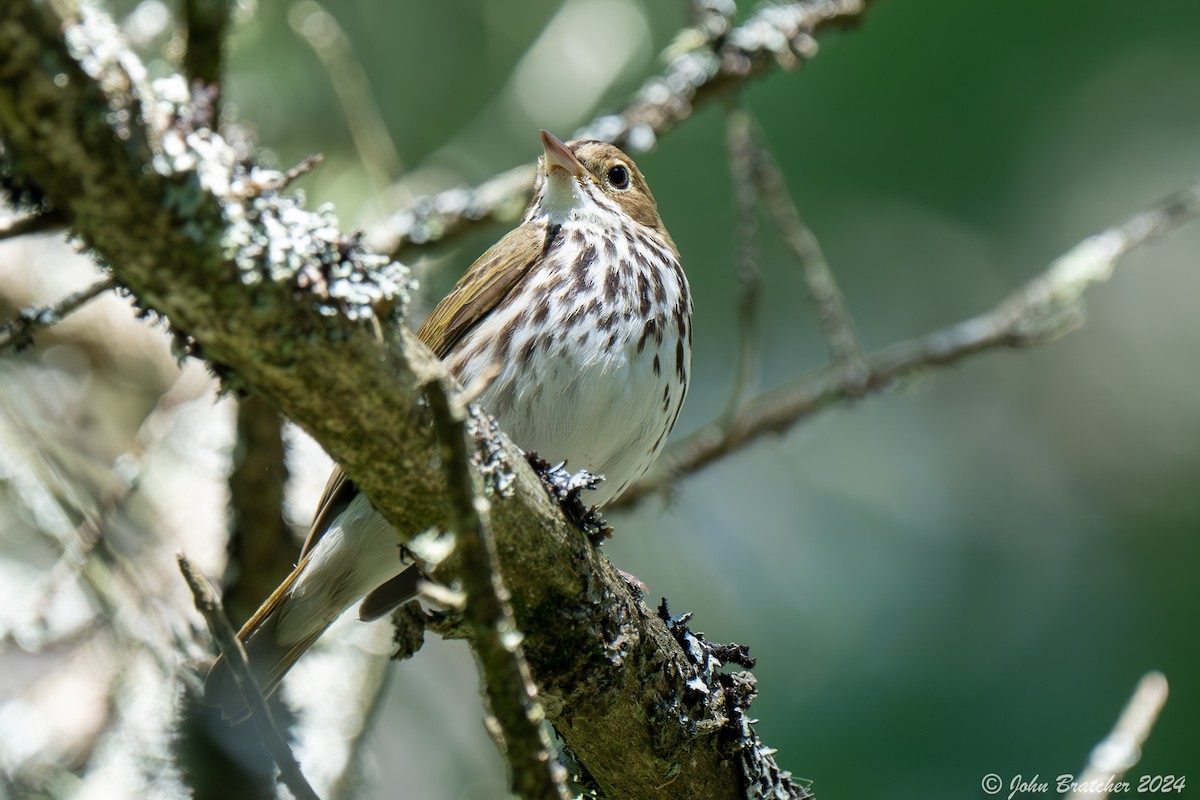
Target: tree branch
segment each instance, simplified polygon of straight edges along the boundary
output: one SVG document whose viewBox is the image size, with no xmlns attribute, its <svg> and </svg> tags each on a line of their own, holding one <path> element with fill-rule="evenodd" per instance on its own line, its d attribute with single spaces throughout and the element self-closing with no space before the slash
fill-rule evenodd
<svg viewBox="0 0 1200 800">
<path fill-rule="evenodd" d="M 293 5 L 289 12 L 289 21 L 293 29 L 315 53 L 324 68 L 340 104 L 351 137 L 367 176 L 378 190 L 403 173 L 403 163 L 375 101 L 367 75 L 357 58 L 351 43 L 335 17 L 315 0 L 303 0 Z"/>
<path fill-rule="evenodd" d="M 220 83 L 222 75 L 226 30 L 228 26 L 233 0 L 185 0 L 183 5 L 187 48 L 184 57 L 184 70 L 190 81 L 197 81 L 212 85 Z"/>
<path fill-rule="evenodd" d="M 1169 685 L 1163 673 L 1152 671 L 1143 676 L 1109 735 L 1094 747 L 1084 771 L 1073 781 L 1069 798 L 1102 798 L 1111 794 L 1111 786 L 1120 780 L 1140 759 L 1142 746 L 1149 735 L 1167 699 Z M 1162 792 L 1172 791 L 1171 787 L 1163 787 Z"/>
<path fill-rule="evenodd" d="M 225 606 L 239 623 L 249 618 L 257 607 L 290 572 L 298 551 L 283 513 L 285 486 L 288 475 L 283 438 L 283 420 L 270 402 L 256 394 L 237 400 L 236 443 L 232 459 L 233 467 L 228 477 L 230 517 L 229 564 L 223 589 Z"/>
<path fill-rule="evenodd" d="M 740 290 L 738 306 L 738 350 L 730 393 L 721 418 L 728 422 L 734 419 L 746 394 L 755 378 L 760 343 L 759 300 L 761 281 L 758 246 L 758 185 L 756 181 L 758 149 L 754 140 L 750 115 L 740 97 L 730 106 L 726 116 L 726 136 L 734 192 L 737 239 L 735 270 Z"/>
<path fill-rule="evenodd" d="M 766 145 L 759 138 L 755 176 L 764 202 L 791 253 L 802 269 L 810 301 L 814 304 L 832 357 L 843 369 L 848 383 L 857 384 L 862 378 L 864 354 L 842 293 L 824 256 L 817 238 L 805 223 L 787 189 L 782 173 Z"/>
<path fill-rule="evenodd" d="M 49 305 L 24 309 L 15 317 L 8 320 L 0 325 L 0 354 L 13 350 L 20 350 L 31 345 L 35 334 L 41 329 L 58 323 L 77 310 L 105 292 L 114 288 L 116 284 L 112 277 L 105 277 L 84 288 L 74 292 Z"/>
<path fill-rule="evenodd" d="M 1084 316 L 1082 294 L 1092 283 L 1107 281 L 1120 258 L 1132 250 L 1160 237 L 1181 224 L 1200 217 L 1200 180 L 1182 192 L 1134 215 L 1124 222 L 1082 241 L 992 310 L 913 340 L 891 345 L 867 359 L 861 380 L 847 383 L 843 367 L 836 364 L 789 384 L 761 394 L 747 402 L 731 424 L 712 423 L 666 450 L 650 473 L 629 488 L 615 504 L 618 508 L 632 505 L 766 435 L 783 433 L 799 422 L 831 406 L 897 387 L 903 380 L 924 369 L 951 365 L 977 354 L 996 349 L 1025 347 L 1050 343 L 1081 326 Z"/>
<path fill-rule="evenodd" d="M 166 315 L 178 340 L 209 360 L 231 389 L 252 386 L 321 442 L 404 538 L 431 527 L 448 528 L 455 505 L 438 464 L 439 444 L 418 397 L 429 382 L 449 380 L 442 365 L 401 322 L 410 285 L 405 269 L 364 251 L 356 238 L 340 235 L 331 213 L 308 213 L 294 200 L 263 186 L 216 133 L 193 124 L 200 116 L 177 81 L 160 82 L 153 97 L 126 68 L 133 55 L 113 47 L 107 27 L 80 11 L 63 20 L 41 3 L 11 2 L 0 5 L 0 126 L 22 174 L 71 220 L 72 229 L 144 306 Z M 688 693 L 688 662 L 662 621 L 646 609 L 602 553 L 566 522 L 516 448 L 502 438 L 490 437 L 489 449 L 508 495 L 494 488 L 491 520 L 502 572 L 511 582 L 513 611 L 547 714 L 610 800 L 687 797 L 735 798 L 759 778 L 733 767 L 741 732 L 721 736 L 729 720 L 721 695 Z M 438 575 L 460 575 L 457 557 L 451 556 Z"/>
<path fill-rule="evenodd" d="M 304 776 L 285 739 L 276 724 L 270 709 L 250 670 L 246 653 L 225 613 L 219 598 L 210 584 L 194 567 L 183 553 L 178 553 L 177 559 L 180 570 L 194 598 L 196 609 L 204 618 L 213 636 L 228 662 L 238 688 L 242 692 L 263 741 L 280 771 L 280 781 L 285 784 L 297 800 L 319 800 L 318 796 Z"/>
<path fill-rule="evenodd" d="M 728 19 L 720 14 L 705 14 L 701 25 L 682 31 L 663 55 L 668 64 L 662 74 L 648 80 L 639 93 L 619 112 L 598 117 L 578 132 L 578 137 L 599 139 L 640 152 L 652 149 L 658 137 L 692 115 L 693 111 L 733 87 L 740 86 L 773 68 L 796 69 L 817 54 L 816 31 L 857 21 L 870 0 L 800 0 L 782 4 L 764 5 L 740 26 L 730 29 L 718 22 Z M 371 231 L 372 246 L 395 257 L 408 248 L 430 244 L 494 221 L 510 222 L 519 216 L 528 199 L 535 168 L 530 164 L 508 171 L 472 188 L 452 189 L 415 200 L 410 208 L 398 212 Z"/>
<path fill-rule="evenodd" d="M 466 427 L 441 382 L 429 384 L 427 394 L 441 453 L 441 461 L 453 503 L 450 525 L 455 534 L 459 565 L 466 601 L 463 614 L 471 628 L 485 694 L 495 720 L 499 743 L 512 771 L 512 790 L 524 800 L 567 800 L 564 769 L 551 754 L 551 744 L 541 723 L 544 718 L 520 642 L 522 635 L 516 625 L 487 516 L 488 503 L 476 491 L 468 453 Z"/>
</svg>

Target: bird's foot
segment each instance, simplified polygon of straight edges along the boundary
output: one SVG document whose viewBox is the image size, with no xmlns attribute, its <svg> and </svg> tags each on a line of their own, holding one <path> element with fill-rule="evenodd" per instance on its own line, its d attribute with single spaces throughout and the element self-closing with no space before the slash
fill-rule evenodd
<svg viewBox="0 0 1200 800">
<path fill-rule="evenodd" d="M 583 491 L 596 488 L 605 477 L 584 471 L 572 474 L 566 468 L 566 462 L 552 464 L 539 456 L 534 450 L 526 453 L 527 461 L 541 480 L 548 493 L 556 501 L 567 518 L 581 529 L 596 546 L 614 532 L 596 506 L 586 507 L 581 496 Z"/>
</svg>

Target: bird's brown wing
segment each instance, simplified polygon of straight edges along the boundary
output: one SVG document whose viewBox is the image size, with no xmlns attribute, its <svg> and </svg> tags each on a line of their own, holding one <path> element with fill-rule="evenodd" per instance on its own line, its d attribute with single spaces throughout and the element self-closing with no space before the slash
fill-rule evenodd
<svg viewBox="0 0 1200 800">
<path fill-rule="evenodd" d="M 504 298 L 529 271 L 542 251 L 544 244 L 542 233 L 528 225 L 518 226 L 477 259 L 451 291 L 428 316 L 418 331 L 418 337 L 440 358 L 444 358 L 469 330 Z M 316 545 L 334 519 L 343 512 L 359 491 L 340 466 L 335 466 L 327 483 L 311 527 L 301 552 L 301 559 Z"/>
<path fill-rule="evenodd" d="M 418 332 L 418 337 L 440 358 L 444 358 L 471 328 L 501 302 L 530 270 L 544 248 L 544 229 L 522 224 L 509 233 L 482 255 L 468 270 L 451 291 L 428 316 Z"/>
<path fill-rule="evenodd" d="M 450 292 L 429 315 L 418 332 L 418 337 L 440 358 L 445 358 L 469 330 L 500 303 L 530 271 L 545 246 L 543 234 L 529 226 L 519 226 L 494 245 L 473 264 Z M 415 594 L 419 572 L 411 567 L 366 595 L 360 607 L 359 618 L 368 621 L 381 617 L 408 600 Z M 331 516 L 321 513 L 317 520 L 327 526 L 340 510 Z M 327 496 L 333 499 L 327 486 Z"/>
<path fill-rule="evenodd" d="M 326 484 L 300 555 L 302 559 L 315 545 L 328 529 L 330 524 L 346 509 L 357 494 L 357 487 L 348 477 L 340 465 L 336 464 Z"/>
</svg>

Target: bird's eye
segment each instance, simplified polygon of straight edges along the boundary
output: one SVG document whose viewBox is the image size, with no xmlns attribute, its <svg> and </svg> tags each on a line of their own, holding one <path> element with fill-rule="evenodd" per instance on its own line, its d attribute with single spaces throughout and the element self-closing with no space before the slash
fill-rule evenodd
<svg viewBox="0 0 1200 800">
<path fill-rule="evenodd" d="M 630 178 L 628 169 L 623 165 L 619 164 L 610 168 L 607 174 L 608 183 L 614 188 L 620 190 L 624 190 L 628 188 L 630 184 Z"/>
</svg>

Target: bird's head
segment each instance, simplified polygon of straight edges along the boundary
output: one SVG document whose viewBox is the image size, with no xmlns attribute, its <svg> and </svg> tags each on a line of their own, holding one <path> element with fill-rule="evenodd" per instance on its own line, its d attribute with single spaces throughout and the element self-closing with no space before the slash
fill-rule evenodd
<svg viewBox="0 0 1200 800">
<path fill-rule="evenodd" d="M 533 216 L 545 215 L 549 221 L 560 223 L 569 219 L 597 218 L 605 225 L 613 215 L 622 215 L 650 229 L 665 233 L 653 196 L 643 175 L 631 158 L 614 145 L 594 140 L 577 140 L 565 143 L 543 129 L 541 135 L 544 152 L 539 161 L 534 197 L 529 214 Z"/>
</svg>

